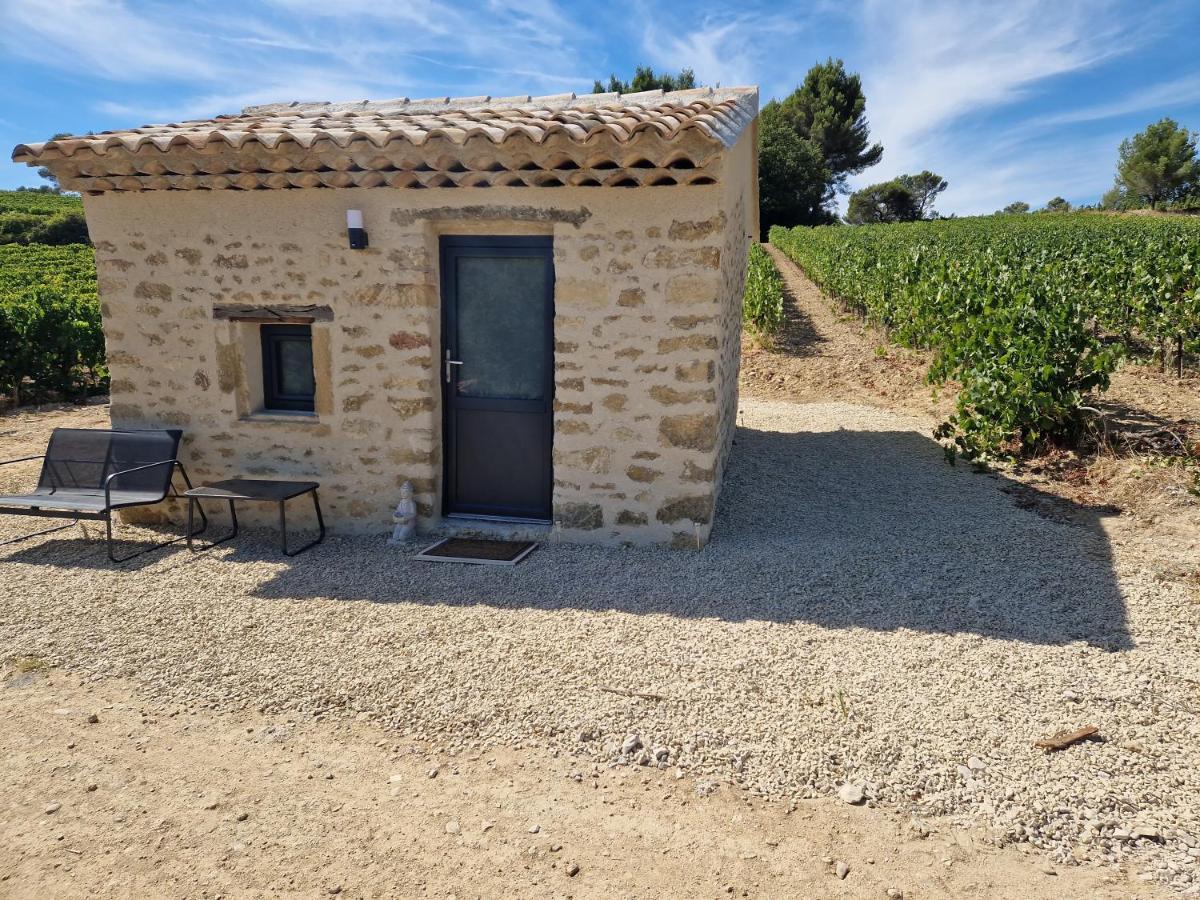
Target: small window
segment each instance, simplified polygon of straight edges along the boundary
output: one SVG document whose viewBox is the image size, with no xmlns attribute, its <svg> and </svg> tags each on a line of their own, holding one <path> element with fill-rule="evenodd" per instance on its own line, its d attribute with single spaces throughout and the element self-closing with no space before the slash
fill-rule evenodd
<svg viewBox="0 0 1200 900">
<path fill-rule="evenodd" d="M 314 411 L 315 384 L 313 371 L 311 325 L 262 325 L 261 330 L 264 389 L 264 409 L 270 411 Z"/>
</svg>

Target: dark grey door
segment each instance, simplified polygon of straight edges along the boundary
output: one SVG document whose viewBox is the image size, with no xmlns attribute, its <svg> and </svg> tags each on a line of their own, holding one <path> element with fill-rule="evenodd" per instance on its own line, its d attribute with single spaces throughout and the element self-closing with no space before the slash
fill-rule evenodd
<svg viewBox="0 0 1200 900">
<path fill-rule="evenodd" d="M 552 246 L 550 237 L 448 237 L 441 237 L 441 269 L 443 329 L 441 368 L 444 402 L 445 473 L 444 510 L 447 514 L 547 520 L 551 519 L 553 363 L 553 273 Z"/>
</svg>

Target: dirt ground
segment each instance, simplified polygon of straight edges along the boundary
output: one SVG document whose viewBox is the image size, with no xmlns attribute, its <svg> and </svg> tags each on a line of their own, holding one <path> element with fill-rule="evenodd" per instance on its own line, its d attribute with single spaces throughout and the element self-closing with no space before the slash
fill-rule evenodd
<svg viewBox="0 0 1200 900">
<path fill-rule="evenodd" d="M 786 323 L 781 335 L 769 346 L 749 336 L 744 339 L 741 388 L 744 395 L 797 402 L 822 402 L 833 400 L 871 404 L 927 417 L 941 417 L 953 408 L 953 390 L 936 397 L 924 380 L 928 365 L 928 355 L 889 344 L 881 331 L 868 325 L 853 311 L 839 309 L 779 251 L 767 245 L 783 276 L 787 290 Z M 1112 429 L 1172 425 L 1200 426 L 1200 370 L 1190 366 L 1181 378 L 1155 364 L 1126 363 L 1113 375 L 1111 385 L 1097 401 Z"/>
<path fill-rule="evenodd" d="M 1072 507 L 1118 511 L 1133 524 L 1156 529 L 1161 535 L 1185 541 L 1200 528 L 1200 506 L 1193 492 L 1200 488 L 1200 370 L 1190 366 L 1181 379 L 1157 365 L 1126 362 L 1114 373 L 1109 390 L 1090 400 L 1103 415 L 1099 425 L 1112 447 L 1081 453 L 1064 450 L 1001 467 L 1007 475 L 1034 489 L 1069 502 L 1047 514 L 1070 516 Z M 925 381 L 929 355 L 889 344 L 880 329 L 867 325 L 855 312 L 839 309 L 780 252 L 767 245 L 784 278 L 787 293 L 786 324 L 780 336 L 768 344 L 747 335 L 743 340 L 742 395 L 804 403 L 837 400 L 878 406 L 940 421 L 953 409 L 953 386 L 935 392 Z"/>
<path fill-rule="evenodd" d="M 784 328 L 776 339 L 767 345 L 747 334 L 743 340 L 741 391 L 747 396 L 803 403 L 837 401 L 874 405 L 927 418 L 939 418 L 952 408 L 952 396 L 935 398 L 924 379 L 928 364 L 926 355 L 887 344 L 884 337 L 853 312 L 840 310 L 776 248 L 766 245 L 784 278 L 787 291 Z"/>
<path fill-rule="evenodd" d="M 723 786 L 707 796 L 691 779 L 634 767 L 592 768 L 534 749 L 497 748 L 481 753 L 445 756 L 432 747 L 396 743 L 390 733 L 351 720 L 305 723 L 256 714 L 148 706 L 139 700 L 135 683 L 112 679 L 87 684 L 54 669 L 19 672 L 8 665 L 0 695 L 0 896 L 9 897 L 560 897 L 1155 897 L 1156 889 L 1098 869 L 1053 867 L 1036 854 L 989 848 L 968 831 L 909 821 L 886 811 L 819 800 L 790 805 L 750 800 Z M 839 861 L 850 866 L 845 880 L 836 875 Z"/>
</svg>

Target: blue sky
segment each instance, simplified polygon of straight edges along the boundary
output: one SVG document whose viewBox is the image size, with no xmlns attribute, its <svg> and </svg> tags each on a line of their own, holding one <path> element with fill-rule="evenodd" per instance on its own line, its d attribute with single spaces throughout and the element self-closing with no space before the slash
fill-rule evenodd
<svg viewBox="0 0 1200 900">
<path fill-rule="evenodd" d="M 930 167 L 951 182 L 938 209 L 963 214 L 989 212 L 1015 199 L 1039 205 L 1059 193 L 1074 202 L 1092 202 L 1111 185 L 1118 141 L 1165 115 L 1200 130 L 1200 3 L 1195 0 L 1005 0 L 858 0 L 799 2 L 572 3 L 549 0 L 264 0 L 179 3 L 126 0 L 0 0 L 0 142 L 5 149 L 61 131 L 100 130 L 228 113 L 258 102 L 588 91 L 594 77 L 629 75 L 638 62 L 674 70 L 690 64 L 704 84 L 759 84 L 764 100 L 790 92 L 813 62 L 833 55 L 863 75 L 873 136 L 885 145 L 883 161 L 852 182 L 859 185 Z M 0 187 L 39 183 L 32 169 L 0 162 Z"/>
</svg>

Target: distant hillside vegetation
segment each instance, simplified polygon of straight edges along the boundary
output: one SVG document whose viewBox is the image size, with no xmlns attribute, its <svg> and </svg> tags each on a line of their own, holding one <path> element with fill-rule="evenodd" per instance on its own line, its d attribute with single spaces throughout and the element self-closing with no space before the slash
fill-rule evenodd
<svg viewBox="0 0 1200 900">
<path fill-rule="evenodd" d="M 34 191 L 0 191 L 0 244 L 34 244 L 57 245 L 90 243 L 81 201 L 78 196 Z"/>
</svg>

